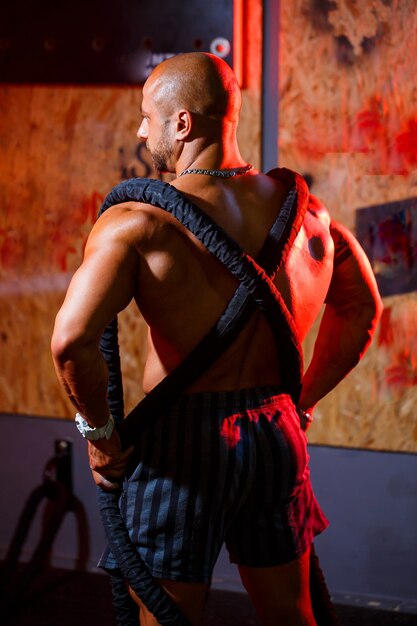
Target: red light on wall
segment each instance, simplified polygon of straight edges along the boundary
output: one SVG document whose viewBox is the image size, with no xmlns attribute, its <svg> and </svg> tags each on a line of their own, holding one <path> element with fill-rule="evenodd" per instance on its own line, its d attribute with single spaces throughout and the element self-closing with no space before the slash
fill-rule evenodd
<svg viewBox="0 0 417 626">
<path fill-rule="evenodd" d="M 244 0 L 234 0 L 233 11 L 233 68 L 240 87 L 244 87 L 243 53 L 243 27 L 244 11 L 243 4 Z"/>
</svg>

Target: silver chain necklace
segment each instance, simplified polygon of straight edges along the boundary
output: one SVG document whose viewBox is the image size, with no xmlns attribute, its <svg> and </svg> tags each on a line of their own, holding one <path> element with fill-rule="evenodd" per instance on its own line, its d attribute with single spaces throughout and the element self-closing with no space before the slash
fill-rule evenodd
<svg viewBox="0 0 417 626">
<path fill-rule="evenodd" d="M 201 174 L 224 178 L 227 178 L 245 174 L 254 168 L 249 163 L 248 165 L 240 167 L 228 169 L 218 170 L 194 168 L 187 169 L 181 172 L 178 177 L 181 177 L 187 174 Z"/>
</svg>

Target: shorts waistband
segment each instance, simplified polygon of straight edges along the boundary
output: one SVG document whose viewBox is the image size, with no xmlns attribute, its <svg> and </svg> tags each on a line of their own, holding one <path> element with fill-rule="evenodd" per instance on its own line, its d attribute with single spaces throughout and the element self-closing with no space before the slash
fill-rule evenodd
<svg viewBox="0 0 417 626">
<path fill-rule="evenodd" d="M 231 391 L 207 392 L 198 392 L 187 394 L 182 394 L 180 398 L 172 404 L 177 405 L 179 404 L 188 408 L 199 408 L 208 409 L 215 404 L 218 409 L 234 410 L 256 408 L 271 398 L 277 396 L 287 396 L 290 400 L 289 392 L 279 385 L 267 385 L 262 386 Z"/>
</svg>

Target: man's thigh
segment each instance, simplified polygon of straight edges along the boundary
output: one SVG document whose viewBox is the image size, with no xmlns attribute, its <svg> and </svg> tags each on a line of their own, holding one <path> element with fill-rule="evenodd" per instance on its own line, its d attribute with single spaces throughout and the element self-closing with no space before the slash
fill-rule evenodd
<svg viewBox="0 0 417 626">
<path fill-rule="evenodd" d="M 282 565 L 267 567 L 253 567 L 239 566 L 239 572 L 243 583 L 254 605 L 263 626 L 276 626 L 277 624 L 314 626 L 315 622 L 312 611 L 309 589 L 309 568 L 310 550 L 308 549 L 301 557 Z"/>
</svg>

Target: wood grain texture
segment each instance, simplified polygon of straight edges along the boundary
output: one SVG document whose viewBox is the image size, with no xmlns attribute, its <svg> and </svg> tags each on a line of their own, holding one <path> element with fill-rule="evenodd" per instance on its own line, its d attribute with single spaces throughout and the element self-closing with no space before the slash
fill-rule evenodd
<svg viewBox="0 0 417 626">
<path fill-rule="evenodd" d="M 136 134 L 140 121 L 141 89 L 132 87 L 22 86 L 0 85 L 0 296 L 0 412 L 72 418 L 75 410 L 64 397 L 55 377 L 49 347 L 55 316 L 62 302 L 71 276 L 81 262 L 84 245 L 105 195 L 124 178 L 139 176 L 154 177 L 148 153 L 140 149 Z M 246 75 L 239 135 L 244 158 L 258 168 L 260 159 L 261 4 L 261 0 L 247 2 L 245 24 L 248 52 L 245 71 Z M 126 409 L 132 408 L 143 395 L 141 383 L 146 352 L 147 326 L 132 303 L 120 316 L 120 338 Z"/>
<path fill-rule="evenodd" d="M 318 3 L 311 0 L 296 0 L 291 3 L 281 3 L 279 146 L 280 164 L 313 176 L 312 192 L 323 200 L 334 218 L 354 230 L 356 208 L 417 196 L 417 91 L 414 83 L 417 70 L 417 6 L 413 1 L 397 2 L 340 0 L 330 3 Z M 386 310 L 373 345 L 357 368 L 317 408 L 315 422 L 309 432 L 309 440 L 314 443 L 413 452 L 417 451 L 417 414 L 414 409 L 417 399 L 417 301 L 415 292 L 404 296 L 395 296 L 385 299 Z M 305 344 L 307 363 L 312 350 L 314 335 Z"/>
</svg>

